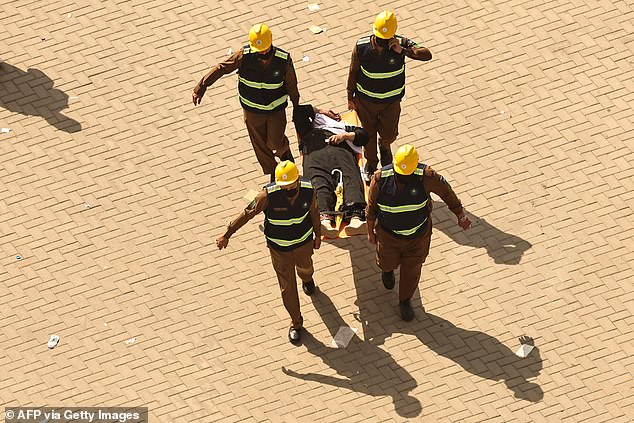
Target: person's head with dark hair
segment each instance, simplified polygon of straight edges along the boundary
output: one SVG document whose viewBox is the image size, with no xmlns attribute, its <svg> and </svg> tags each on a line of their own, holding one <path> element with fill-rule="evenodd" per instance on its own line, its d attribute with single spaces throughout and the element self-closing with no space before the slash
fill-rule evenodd
<svg viewBox="0 0 634 423">
<path fill-rule="evenodd" d="M 314 109 L 312 105 L 308 104 L 309 105 L 300 105 L 293 108 L 293 121 L 297 132 L 300 138 L 304 137 L 312 128 L 312 123 L 315 117 Z"/>
</svg>

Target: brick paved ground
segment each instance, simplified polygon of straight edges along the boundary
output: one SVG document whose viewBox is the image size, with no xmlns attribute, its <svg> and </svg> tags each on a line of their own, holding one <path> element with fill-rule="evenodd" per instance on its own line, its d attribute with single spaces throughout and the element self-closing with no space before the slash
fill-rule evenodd
<svg viewBox="0 0 634 423">
<path fill-rule="evenodd" d="M 147 405 L 153 422 L 282 421 L 356 422 L 361 421 L 627 421 L 634 412 L 632 389 L 634 241 L 632 205 L 634 198 L 634 13 L 630 2 L 619 0 L 400 1 L 393 3 L 402 33 L 421 42 L 435 54 L 432 62 L 407 64 L 408 85 L 398 143 L 414 143 L 427 161 L 448 178 L 474 218 L 474 228 L 463 234 L 441 203 L 434 212 L 436 229 L 416 304 L 424 303 L 428 313 L 407 324 L 398 319 L 396 293 L 383 290 L 371 247 L 360 237 L 326 243 L 315 257 L 319 296 L 301 298 L 307 331 L 303 347 L 286 343 L 287 319 L 257 218 L 232 239 L 227 251 L 217 252 L 212 243 L 228 220 L 245 206 L 244 193 L 265 183 L 249 145 L 235 91 L 235 75 L 219 80 L 196 109 L 190 103 L 190 89 L 209 68 L 243 43 L 250 25 L 261 19 L 271 26 L 276 42 L 295 58 L 302 100 L 343 111 L 349 53 L 356 38 L 368 33 L 373 17 L 384 3 L 320 1 L 321 11 L 310 14 L 304 2 L 152 1 L 3 0 L 0 14 L 0 126 L 11 130 L 0 134 L 0 405 Z M 360 329 L 347 350 L 329 349 L 330 339 L 341 324 Z M 526 360 L 514 356 L 521 335 L 533 336 L 538 347 Z M 44 345 L 52 332 L 62 337 L 53 351 Z M 306 30 L 313 23 L 328 29 L 317 36 Z"/>
</svg>

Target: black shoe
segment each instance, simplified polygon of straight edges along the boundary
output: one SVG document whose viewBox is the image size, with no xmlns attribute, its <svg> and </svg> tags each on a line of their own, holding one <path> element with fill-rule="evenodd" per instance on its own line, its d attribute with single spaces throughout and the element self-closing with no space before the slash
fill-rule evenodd
<svg viewBox="0 0 634 423">
<path fill-rule="evenodd" d="M 383 284 L 386 289 L 391 290 L 394 288 L 395 284 L 395 280 L 394 271 L 389 271 L 391 272 L 382 272 L 382 280 Z"/>
<path fill-rule="evenodd" d="M 294 158 L 290 150 L 289 150 L 283 154 L 280 158 L 281 161 L 287 160 L 294 163 Z"/>
<path fill-rule="evenodd" d="M 304 292 L 306 295 L 311 296 L 315 291 L 315 285 L 314 280 L 311 279 L 309 282 L 302 282 L 302 288 Z"/>
<path fill-rule="evenodd" d="M 291 343 L 295 345 L 299 345 L 301 341 L 301 327 L 297 329 L 291 327 L 289 330 L 288 334 L 288 338 Z"/>
<path fill-rule="evenodd" d="M 402 320 L 409 322 L 410 321 L 414 319 L 415 315 L 410 303 L 410 300 L 400 301 L 400 312 Z"/>
</svg>

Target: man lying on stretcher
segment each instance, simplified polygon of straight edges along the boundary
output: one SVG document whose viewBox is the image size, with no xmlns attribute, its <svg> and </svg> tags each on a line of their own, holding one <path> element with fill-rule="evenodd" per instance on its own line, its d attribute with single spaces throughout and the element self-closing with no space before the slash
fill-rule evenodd
<svg viewBox="0 0 634 423">
<path fill-rule="evenodd" d="M 332 111 L 325 111 L 315 108 L 311 105 L 301 105 L 293 108 L 293 120 L 299 139 L 299 148 L 303 155 L 303 175 L 310 179 L 317 192 L 317 198 L 321 217 L 322 235 L 336 239 L 338 231 L 334 224 L 334 214 L 342 212 L 344 219 L 349 221 L 346 231 L 348 235 L 362 234 L 366 233 L 365 214 L 365 200 L 364 189 L 360 174 L 357 155 L 362 153 L 362 148 L 368 141 L 370 135 L 362 128 L 348 125 L 340 120 L 340 116 Z M 343 210 L 335 211 L 336 199 L 335 190 L 339 181 L 339 172 L 332 172 L 336 169 L 340 170 L 343 176 Z"/>
</svg>

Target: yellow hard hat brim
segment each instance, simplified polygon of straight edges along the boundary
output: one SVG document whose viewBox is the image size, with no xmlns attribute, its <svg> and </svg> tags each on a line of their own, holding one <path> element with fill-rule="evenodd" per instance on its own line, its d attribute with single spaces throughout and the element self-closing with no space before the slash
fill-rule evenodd
<svg viewBox="0 0 634 423">
<path fill-rule="evenodd" d="M 299 175 L 294 179 L 289 181 L 289 180 L 284 181 L 280 181 L 276 180 L 276 184 L 280 186 L 285 186 L 290 185 L 294 183 L 299 179 Z"/>
<path fill-rule="evenodd" d="M 280 186 L 285 186 L 290 185 L 296 182 L 297 180 L 296 178 L 295 180 L 290 182 L 288 181 L 276 181 L 276 184 Z"/>
<path fill-rule="evenodd" d="M 399 166 L 394 165 L 394 171 L 399 174 L 405 176 L 411 175 L 414 171 L 416 167 L 411 167 L 411 171 L 408 169 L 403 169 Z"/>
<path fill-rule="evenodd" d="M 257 53 L 268 49 L 268 48 L 272 46 L 270 45 L 265 48 L 259 48 L 253 44 L 249 42 L 250 50 Z"/>
<path fill-rule="evenodd" d="M 373 28 L 374 35 L 379 38 L 384 39 L 389 39 L 393 37 L 393 35 L 389 37 L 384 36 L 377 28 Z"/>
</svg>

